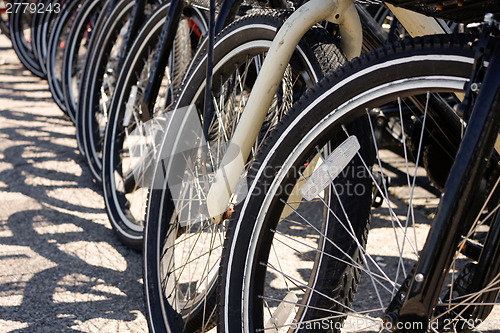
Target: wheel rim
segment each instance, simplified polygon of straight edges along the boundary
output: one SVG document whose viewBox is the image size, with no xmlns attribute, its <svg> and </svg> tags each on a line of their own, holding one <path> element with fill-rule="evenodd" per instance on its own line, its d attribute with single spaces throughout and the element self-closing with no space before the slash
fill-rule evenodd
<svg viewBox="0 0 500 333">
<path fill-rule="evenodd" d="M 193 87 L 194 97 L 186 103 L 191 109 L 195 121 L 187 120 L 188 124 L 198 123 L 196 130 L 183 130 L 176 127 L 176 131 L 191 133 L 197 131 L 200 135 L 196 137 L 189 136 L 187 141 L 196 143 L 182 152 L 180 160 L 187 161 L 176 173 L 167 168 L 167 182 L 177 184 L 171 179 L 184 179 L 175 189 L 169 185 L 168 191 L 164 183 L 161 212 L 158 221 L 167 219 L 166 207 L 175 207 L 175 211 L 168 222 L 161 222 L 156 234 L 159 235 L 156 251 L 160 269 L 158 285 L 162 287 L 162 294 L 165 299 L 183 319 L 185 325 L 202 311 L 203 319 L 200 328 L 205 331 L 211 327 L 215 314 L 207 299 L 216 284 L 220 258 L 226 230 L 226 219 L 230 216 L 232 204 L 238 200 L 237 195 L 233 197 L 225 216 L 218 225 L 208 218 L 204 204 L 204 197 L 208 191 L 207 182 L 192 181 L 192 179 L 208 180 L 216 170 L 232 136 L 240 115 L 243 110 L 249 93 L 263 60 L 263 50 L 268 48 L 267 40 L 263 46 L 257 47 L 251 43 L 239 47 L 242 49 L 249 48 L 247 52 L 239 50 L 247 57 L 237 57 L 237 61 L 227 66 L 233 69 L 232 74 L 222 71 L 224 75 L 215 72 L 212 97 L 213 120 L 208 128 L 208 141 L 203 140 L 200 116 L 203 111 L 204 84 Z M 251 154 L 256 154 L 270 130 L 293 103 L 294 93 L 298 95 L 313 84 L 311 73 L 297 72 L 288 67 L 272 106 L 272 110 L 269 114 Z M 231 55 L 225 54 L 224 61 L 235 61 Z M 222 63 L 218 63 L 214 68 L 222 68 Z M 161 225 L 167 225 L 166 230 L 161 230 Z M 172 140 L 164 139 L 164 145 Z M 192 208 L 194 201 L 198 210 Z M 247 167 L 250 163 L 252 156 L 247 162 Z M 181 94 L 180 100 L 185 102 Z M 192 206 L 186 205 L 188 201 Z"/>
<path fill-rule="evenodd" d="M 250 310 L 243 311 L 245 331 L 259 331 L 263 329 L 274 331 L 287 330 L 291 327 L 306 329 L 340 328 L 327 325 L 336 321 L 347 326 L 341 331 L 379 331 L 383 311 L 396 292 L 418 257 L 418 252 L 425 241 L 426 229 L 429 223 L 424 216 L 418 217 L 426 223 L 415 222 L 416 215 L 415 186 L 414 180 L 425 175 L 424 167 L 408 162 L 410 151 L 404 149 L 406 160 L 402 162 L 404 190 L 409 196 L 405 198 L 391 190 L 379 189 L 385 202 L 385 213 L 378 211 L 372 212 L 372 229 L 365 249 L 359 239 L 353 239 L 362 260 L 362 266 L 353 255 L 348 265 L 362 274 L 356 298 L 348 299 L 355 295 L 333 297 L 319 289 L 314 290 L 317 280 L 313 270 L 326 255 L 320 248 L 329 242 L 322 231 L 328 226 L 328 218 L 318 228 L 316 220 L 307 221 L 304 211 L 308 208 L 303 203 L 297 208 L 283 200 L 279 206 L 272 200 L 279 200 L 271 195 L 266 198 L 260 212 L 268 212 L 258 216 L 253 234 L 263 234 L 253 238 L 246 263 L 247 270 L 245 274 L 243 307 Z M 338 110 L 309 133 L 311 138 L 305 137 L 283 165 L 283 170 L 306 164 L 307 150 L 323 153 L 324 148 L 318 149 L 312 139 L 315 133 L 319 133 L 341 117 Z M 308 319 L 305 313 L 318 310 L 306 298 L 312 294 L 327 301 L 333 309 L 337 304 L 343 311 L 334 311 L 323 307 L 324 318 Z M 406 220 L 416 227 L 396 237 L 391 248 L 388 240 L 383 242 L 384 248 L 380 248 L 380 243 L 371 243 L 371 239 L 385 239 L 406 228 Z M 393 156 L 376 149 L 376 165 L 387 175 L 387 167 L 382 161 L 390 161 Z M 282 170 L 270 186 L 270 193 L 276 193 L 287 172 Z M 295 220 L 288 222 L 284 220 L 277 222 L 286 207 L 293 212 Z M 291 267 L 285 262 L 292 256 L 308 258 Z M 293 234 L 292 229 L 311 230 L 316 237 Z M 463 80 L 458 80 L 446 88 L 458 91 L 463 87 Z M 464 256 L 457 254 L 451 267 L 458 268 Z M 324 198 L 317 197 L 315 202 L 325 206 L 329 196 L 324 194 Z M 484 223 L 480 219 L 468 236 L 473 235 Z M 262 247 L 261 239 L 273 240 L 272 245 Z M 399 110 L 402 114 L 404 99 L 396 99 Z M 375 142 L 374 122 L 369 121 L 370 131 Z M 445 87 L 437 79 L 434 86 L 440 91 Z M 402 257 L 395 261 L 389 259 L 396 253 L 401 253 Z M 346 231 L 353 229 L 349 222 L 344 225 Z M 447 318 L 444 313 L 436 313 L 435 317 Z M 448 302 L 448 308 L 452 307 L 457 298 Z M 425 148 L 420 148 L 417 154 L 423 156 Z M 380 222 L 382 216 L 387 216 L 385 224 Z M 377 178 L 375 173 L 370 171 L 370 178 Z M 267 211 L 274 204 L 276 211 Z M 431 123 L 424 109 L 424 117 Z M 333 215 L 326 207 L 327 216 Z M 282 315 L 276 315 L 280 306 Z M 345 111 L 353 106 L 344 106 Z M 336 261 L 347 260 L 337 257 Z M 264 221 L 275 218 L 274 222 Z M 311 253 L 305 255 L 300 250 Z M 266 229 L 261 225 L 266 222 Z M 367 111 L 361 109 L 360 114 Z M 337 127 L 338 132 L 344 131 Z M 383 228 L 389 229 L 382 233 Z"/>
<path fill-rule="evenodd" d="M 135 237 L 142 238 L 142 231 L 144 227 L 144 212 L 146 212 L 148 191 L 154 166 L 154 158 L 157 153 L 159 139 L 166 120 L 164 114 L 165 108 L 171 104 L 175 93 L 175 87 L 179 85 L 182 75 L 175 74 L 177 65 L 171 53 L 162 81 L 159 93 L 152 111 L 154 117 L 145 123 L 140 115 L 141 108 L 140 103 L 146 87 L 156 51 L 155 49 L 146 48 L 144 59 L 136 68 L 136 78 L 130 88 L 131 93 L 126 102 L 125 112 L 121 112 L 119 124 L 115 125 L 117 134 L 110 155 L 116 156 L 112 166 L 113 172 L 110 179 L 113 189 L 111 198 L 118 209 L 114 212 L 115 218 L 123 223 L 128 230 L 137 233 Z M 184 54 L 192 53 L 191 38 L 183 41 L 179 37 L 178 42 L 182 43 L 181 49 Z M 101 113 L 102 123 L 107 122 L 107 117 Z M 180 24 L 188 24 L 183 20 Z M 162 21 L 157 27 L 162 27 Z M 127 229 L 121 232 L 128 233 Z M 194 32 L 190 31 L 190 35 Z"/>
</svg>

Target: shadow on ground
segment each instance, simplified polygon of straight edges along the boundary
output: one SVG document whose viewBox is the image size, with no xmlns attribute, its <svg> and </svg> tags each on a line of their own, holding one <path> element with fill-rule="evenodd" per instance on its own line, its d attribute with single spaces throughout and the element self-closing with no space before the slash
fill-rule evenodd
<svg viewBox="0 0 500 333">
<path fill-rule="evenodd" d="M 142 260 L 140 254 L 126 248 L 116 239 L 105 214 L 100 186 L 94 182 L 83 158 L 77 151 L 73 124 L 67 119 L 52 101 L 46 82 L 31 75 L 14 61 L 7 61 L 0 69 L 0 308 L 0 332 L 7 332 L 118 332 L 147 332 L 142 291 Z M 1 50 L 11 58 L 10 51 Z M 0 44 L 5 42 L 2 36 Z"/>
</svg>

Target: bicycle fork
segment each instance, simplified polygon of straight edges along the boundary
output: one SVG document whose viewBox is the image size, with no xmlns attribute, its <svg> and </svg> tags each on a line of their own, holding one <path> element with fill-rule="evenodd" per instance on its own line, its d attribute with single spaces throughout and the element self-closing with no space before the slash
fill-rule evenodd
<svg viewBox="0 0 500 333">
<path fill-rule="evenodd" d="M 244 166 L 259 132 L 290 59 L 297 45 L 304 34 L 315 24 L 325 20 L 339 25 L 339 30 L 341 37 L 340 48 L 349 60 L 360 55 L 362 44 L 362 28 L 359 17 L 352 0 L 311 0 L 300 7 L 288 18 L 278 32 L 267 54 L 260 72 L 266 74 L 258 76 L 248 99 L 243 113 L 211 186 L 207 198 L 208 213 L 216 223 L 220 222 L 221 217 L 225 211 L 232 195 L 244 170 Z M 415 36 L 446 32 L 438 20 L 401 8 L 393 8 L 400 22 Z"/>
<path fill-rule="evenodd" d="M 207 197 L 208 214 L 217 222 L 225 211 L 232 194 L 244 169 L 245 162 L 262 125 L 293 52 L 302 37 L 313 25 L 324 20 L 339 24 L 342 43 L 341 48 L 349 60 L 360 54 L 362 41 L 362 29 L 358 15 L 352 0 L 311 0 L 300 7 L 288 18 L 278 32 L 267 54 L 260 72 L 266 74 L 258 76 L 249 97 L 245 108 L 227 151 L 223 158 Z"/>
<path fill-rule="evenodd" d="M 454 164 L 450 172 L 445 188 L 445 193 L 439 205 L 435 219 L 428 236 L 423 250 L 407 289 L 399 292 L 397 296 L 405 299 L 398 313 L 388 313 L 392 319 L 392 324 L 398 323 L 397 327 L 411 327 L 411 329 L 397 329 L 396 332 L 424 332 L 428 330 L 429 320 L 432 316 L 444 281 L 453 259 L 453 255 L 458 248 L 463 234 L 471 228 L 476 216 L 482 211 L 483 201 L 477 198 L 486 199 L 487 190 L 482 180 L 487 176 L 485 170 L 493 171 L 493 175 L 498 176 L 498 154 L 493 155 L 495 145 L 500 127 L 500 47 L 500 43 L 496 39 L 492 56 L 481 84 L 482 88 L 476 97 L 469 122 Z M 497 212 L 496 221 L 491 225 L 487 240 L 479 257 L 472 284 L 467 288 L 467 293 L 479 292 L 499 274 L 500 240 L 500 218 Z M 462 317 L 466 320 L 473 315 L 475 319 L 484 319 L 491 309 L 486 306 L 475 306 L 464 311 Z M 494 287 L 493 291 L 472 300 L 472 303 L 488 302 L 495 303 L 498 292 Z"/>
</svg>

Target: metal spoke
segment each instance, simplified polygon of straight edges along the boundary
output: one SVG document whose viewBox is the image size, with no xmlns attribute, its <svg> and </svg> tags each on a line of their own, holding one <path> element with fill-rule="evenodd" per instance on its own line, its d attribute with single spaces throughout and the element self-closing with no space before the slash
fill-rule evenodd
<svg viewBox="0 0 500 333">
<path fill-rule="evenodd" d="M 261 263 L 261 265 L 263 265 L 276 272 L 277 273 L 282 275 L 287 278 L 287 279 L 298 287 L 302 287 L 308 290 L 310 290 L 321 296 L 326 298 L 336 304 L 350 311 L 354 312 L 351 308 L 339 302 L 333 298 L 326 295 L 325 294 L 313 289 L 306 284 L 294 278 L 287 274 L 283 273 L 283 272 L 276 269 L 275 267 L 268 263 Z"/>
<path fill-rule="evenodd" d="M 386 277 L 372 272 L 366 269 L 351 258 L 351 262 L 349 262 L 317 248 L 305 243 L 300 241 L 295 238 L 279 232 L 275 230 L 271 230 L 271 231 L 281 236 L 291 240 L 309 248 L 314 251 L 321 254 L 329 257 L 352 267 L 359 269 L 364 272 L 376 278 L 376 282 L 390 293 L 393 291 L 384 285 L 380 280 L 388 282 L 392 285 L 393 281 Z M 292 248 L 278 239 L 275 240 L 281 242 L 288 247 Z M 291 248 L 295 251 L 298 252 L 298 250 Z M 312 261 L 314 259 L 307 258 Z M 343 253 L 344 254 L 347 256 L 347 254 Z"/>
</svg>

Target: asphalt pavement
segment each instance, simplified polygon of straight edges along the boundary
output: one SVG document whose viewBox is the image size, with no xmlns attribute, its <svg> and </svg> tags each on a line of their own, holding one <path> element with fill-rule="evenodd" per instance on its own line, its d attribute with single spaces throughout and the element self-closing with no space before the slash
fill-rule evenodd
<svg viewBox="0 0 500 333">
<path fill-rule="evenodd" d="M 141 255 L 122 245 L 116 238 L 106 215 L 100 185 L 94 182 L 84 159 L 78 152 L 74 126 L 53 101 L 46 81 L 39 79 L 23 68 L 5 36 L 0 36 L 0 332 L 146 332 L 147 328 L 144 311 Z"/>
<path fill-rule="evenodd" d="M 0 332 L 147 332 L 143 297 L 142 258 L 140 254 L 123 246 L 115 236 L 104 209 L 101 186 L 95 182 L 77 148 L 74 125 L 53 102 L 47 82 L 34 76 L 21 65 L 5 36 L 0 35 Z M 419 185 L 415 190 L 415 205 L 423 207 L 418 209 L 423 221 L 431 218 L 427 210 L 436 208 L 439 196 L 429 187 Z M 478 332 L 500 333 L 500 309 L 496 308 Z M 388 160 L 390 166 L 386 174 L 396 178 L 405 167 L 397 156 Z M 371 232 L 369 245 L 383 249 L 385 236 L 376 230 Z M 405 201 L 404 193 L 395 186 L 392 194 Z M 420 229 L 424 238 L 430 225 L 430 219 Z"/>
</svg>

